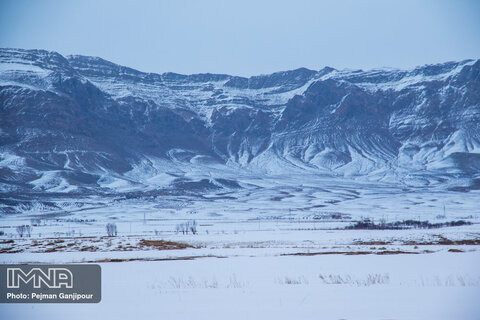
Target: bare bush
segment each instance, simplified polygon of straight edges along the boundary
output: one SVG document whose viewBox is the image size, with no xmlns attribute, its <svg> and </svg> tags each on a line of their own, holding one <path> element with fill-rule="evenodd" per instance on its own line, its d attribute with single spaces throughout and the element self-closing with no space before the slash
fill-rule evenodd
<svg viewBox="0 0 480 320">
<path fill-rule="evenodd" d="M 108 223 L 106 226 L 107 235 L 111 237 L 116 236 L 117 236 L 117 227 L 115 223 Z"/>
<path fill-rule="evenodd" d="M 242 288 L 246 287 L 246 282 L 243 281 L 239 281 L 236 276 L 236 274 L 232 274 L 229 278 L 229 282 L 226 287 L 229 288 Z"/>
<path fill-rule="evenodd" d="M 66 236 L 69 237 L 74 237 L 76 233 L 74 229 L 71 230 L 66 232 Z"/>
<path fill-rule="evenodd" d="M 172 289 L 195 289 L 199 288 L 204 289 L 213 289 L 218 288 L 219 285 L 217 280 L 215 278 L 209 279 L 205 279 L 197 280 L 192 277 L 185 279 L 181 277 L 170 277 L 168 281 L 168 286 Z"/>
<path fill-rule="evenodd" d="M 32 226 L 40 226 L 42 224 L 42 220 L 37 218 L 33 219 L 30 220 Z"/>
</svg>

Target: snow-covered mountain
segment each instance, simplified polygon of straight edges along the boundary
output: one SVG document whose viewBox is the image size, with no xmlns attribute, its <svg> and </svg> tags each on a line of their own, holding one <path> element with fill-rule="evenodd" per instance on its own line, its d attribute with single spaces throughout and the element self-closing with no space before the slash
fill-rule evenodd
<svg viewBox="0 0 480 320">
<path fill-rule="evenodd" d="M 299 174 L 375 181 L 413 186 L 441 186 L 467 189 L 480 187 L 480 59 L 423 66 L 410 70 L 383 69 L 373 70 L 337 70 L 327 67 L 319 71 L 300 69 L 247 78 L 217 74 L 184 75 L 172 73 L 145 73 L 95 57 L 62 55 L 42 50 L 0 49 L 0 189 L 3 194 L 40 193 L 108 193 L 161 190 L 178 190 L 194 192 L 215 188 L 241 188 L 249 186 L 242 177 L 269 175 Z"/>
</svg>

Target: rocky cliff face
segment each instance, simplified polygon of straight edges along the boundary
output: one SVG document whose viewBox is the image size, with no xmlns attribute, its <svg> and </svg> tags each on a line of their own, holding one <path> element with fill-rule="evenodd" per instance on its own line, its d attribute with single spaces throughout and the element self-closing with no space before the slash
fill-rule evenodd
<svg viewBox="0 0 480 320">
<path fill-rule="evenodd" d="M 171 73 L 160 74 L 144 73 L 94 57 L 76 56 L 63 57 L 57 53 L 40 50 L 0 49 L 0 186 L 3 194 L 28 192 L 95 193 L 178 189 L 200 191 L 209 188 L 245 188 L 241 177 L 297 173 L 313 174 L 418 186 L 438 185 L 448 187 L 478 188 L 480 184 L 480 61 L 470 60 L 418 67 L 412 70 L 355 70 L 343 71 L 327 68 L 317 71 L 301 69 L 247 78 L 212 74 L 183 75 Z"/>
</svg>

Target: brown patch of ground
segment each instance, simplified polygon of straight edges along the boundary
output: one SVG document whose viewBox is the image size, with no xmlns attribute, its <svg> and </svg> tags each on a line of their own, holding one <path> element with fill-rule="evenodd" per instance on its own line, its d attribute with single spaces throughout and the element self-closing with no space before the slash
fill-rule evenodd
<svg viewBox="0 0 480 320">
<path fill-rule="evenodd" d="M 0 253 L 19 253 L 24 251 L 20 249 L 16 250 L 15 249 L 14 247 L 8 247 L 6 248 L 2 248 L 0 249 Z"/>
<path fill-rule="evenodd" d="M 480 239 L 475 239 L 459 240 L 453 241 L 455 240 L 444 239 L 446 240 L 440 240 L 438 243 L 438 244 L 443 245 L 480 245 Z"/>
<path fill-rule="evenodd" d="M 480 245 L 480 239 L 471 239 L 455 240 L 451 240 L 443 236 L 439 235 L 436 236 L 440 239 L 437 241 L 426 242 L 422 242 L 410 241 L 404 242 L 405 245 L 450 245 L 448 246 L 455 245 Z"/>
<path fill-rule="evenodd" d="M 393 251 L 385 250 L 387 251 L 380 251 L 375 253 L 375 254 L 382 255 L 401 254 L 418 254 L 418 252 L 406 251 L 397 250 Z"/>
<path fill-rule="evenodd" d="M 195 248 L 195 247 L 189 244 L 181 242 L 168 241 L 162 240 L 149 240 L 142 239 L 139 243 L 140 246 L 149 246 L 154 247 L 159 250 L 174 250 L 178 249 Z"/>
<path fill-rule="evenodd" d="M 92 246 L 87 246 L 79 248 L 78 252 L 79 251 L 86 251 L 93 252 L 98 251 L 98 247 Z"/>
</svg>

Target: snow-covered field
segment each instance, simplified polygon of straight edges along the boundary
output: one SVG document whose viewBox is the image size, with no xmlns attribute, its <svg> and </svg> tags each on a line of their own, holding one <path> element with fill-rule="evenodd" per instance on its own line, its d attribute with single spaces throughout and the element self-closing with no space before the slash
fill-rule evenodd
<svg viewBox="0 0 480 320">
<path fill-rule="evenodd" d="M 228 319 L 449 319 L 477 320 L 480 313 L 478 298 L 480 294 L 480 255 L 478 251 L 464 253 L 440 253 L 413 255 L 340 255 L 251 257 L 209 258 L 189 260 L 110 263 L 102 263 L 102 302 L 98 304 L 83 305 L 67 304 L 6 304 L 1 306 L 3 319 Z"/>
<path fill-rule="evenodd" d="M 102 302 L 98 304 L 4 304 L 0 306 L 2 319 L 132 319 L 449 319 L 480 319 L 480 273 L 480 212 L 477 204 L 480 197 L 478 191 L 464 192 L 421 190 L 403 190 L 377 184 L 295 185 L 277 185 L 262 179 L 263 188 L 219 193 L 207 193 L 202 196 L 167 196 L 136 199 L 102 198 L 73 199 L 61 198 L 66 207 L 78 200 L 84 204 L 74 210 L 50 211 L 40 208 L 19 214 L 1 216 L 0 263 L 99 263 L 102 268 Z M 428 221 L 430 228 L 405 227 L 368 230 L 350 227 L 366 219 L 378 226 L 406 220 Z M 20 237 L 15 228 L 21 225 L 32 225 L 30 237 Z M 105 225 L 110 222 L 117 226 L 117 236 L 107 237 Z M 196 222 L 196 234 L 182 232 L 182 224 Z M 445 223 L 461 220 L 466 224 L 452 226 Z"/>
</svg>

